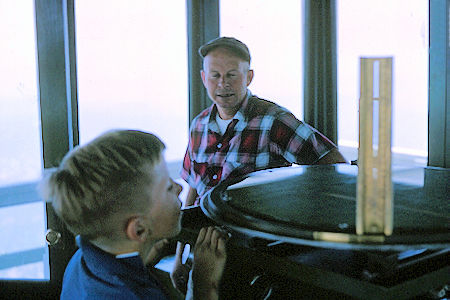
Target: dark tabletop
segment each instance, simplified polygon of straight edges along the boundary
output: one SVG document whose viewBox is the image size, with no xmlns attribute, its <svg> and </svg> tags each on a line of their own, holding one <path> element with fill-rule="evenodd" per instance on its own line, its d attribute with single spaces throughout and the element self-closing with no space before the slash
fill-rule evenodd
<svg viewBox="0 0 450 300">
<path fill-rule="evenodd" d="M 357 166 L 341 164 L 337 165 L 296 166 L 259 171 L 230 182 L 223 182 L 202 199 L 202 208 L 206 214 L 221 223 L 242 231 L 248 231 L 277 239 L 281 237 L 301 244 L 305 240 L 319 240 L 317 233 L 329 233 L 359 238 L 355 231 Z M 448 191 L 449 173 L 450 169 L 417 167 L 393 166 L 392 170 L 394 213 L 394 229 L 392 235 L 384 238 L 379 244 L 384 245 L 416 244 L 421 245 L 433 244 L 439 247 L 449 247 L 450 209 Z M 368 244 L 365 239 L 356 241 L 359 244 Z M 378 243 L 376 239 L 368 243 Z"/>
</svg>

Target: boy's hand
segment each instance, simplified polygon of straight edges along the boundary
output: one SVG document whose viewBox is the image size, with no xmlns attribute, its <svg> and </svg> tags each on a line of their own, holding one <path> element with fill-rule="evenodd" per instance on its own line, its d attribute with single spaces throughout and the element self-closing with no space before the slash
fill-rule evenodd
<svg viewBox="0 0 450 300">
<path fill-rule="evenodd" d="M 227 257 L 225 244 L 228 237 L 224 231 L 216 227 L 207 227 L 200 230 L 194 249 L 193 277 L 194 289 L 194 299 L 215 299 L 218 295 L 218 291 L 219 283 L 223 273 L 226 260 Z"/>
<path fill-rule="evenodd" d="M 187 265 L 182 263 L 180 259 L 176 259 L 175 262 L 174 267 L 170 275 L 171 280 L 174 287 L 178 290 L 184 294 L 186 294 L 187 290 L 187 284 L 188 282 L 190 269 Z"/>
<path fill-rule="evenodd" d="M 151 249 L 147 257 L 144 261 L 145 265 L 152 266 L 152 267 L 156 265 L 166 254 L 167 247 L 169 244 L 169 242 L 166 238 L 155 243 Z"/>
</svg>

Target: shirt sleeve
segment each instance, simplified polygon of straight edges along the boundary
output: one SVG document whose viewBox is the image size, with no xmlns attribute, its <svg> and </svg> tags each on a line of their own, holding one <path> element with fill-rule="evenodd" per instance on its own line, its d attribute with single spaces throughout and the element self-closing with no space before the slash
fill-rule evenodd
<svg viewBox="0 0 450 300">
<path fill-rule="evenodd" d="M 299 164 L 314 164 L 334 148 L 337 148 L 330 140 L 317 130 L 311 126 L 299 120 L 291 113 L 287 112 L 283 112 L 276 117 L 273 123 L 271 135 L 271 139 L 277 146 L 281 155 L 289 162 Z"/>
<path fill-rule="evenodd" d="M 189 143 L 183 160 L 183 164 L 180 173 L 180 177 L 186 181 L 190 186 L 194 186 L 194 180 L 193 175 L 194 177 L 193 168 L 193 163 L 191 159 L 190 150 L 189 152 L 190 146 L 190 141 Z"/>
</svg>

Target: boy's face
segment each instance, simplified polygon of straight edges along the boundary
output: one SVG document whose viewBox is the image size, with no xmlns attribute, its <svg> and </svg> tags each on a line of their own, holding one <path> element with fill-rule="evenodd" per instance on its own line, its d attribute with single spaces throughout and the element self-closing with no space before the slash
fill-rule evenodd
<svg viewBox="0 0 450 300">
<path fill-rule="evenodd" d="M 175 236 L 180 232 L 181 226 L 181 214 L 180 210 L 181 206 L 181 202 L 178 197 L 182 189 L 180 185 L 173 181 L 169 176 L 165 160 L 161 158 L 159 163 L 155 165 L 152 171 L 153 175 L 153 181 L 150 187 L 150 199 L 151 203 L 150 211 L 151 233 L 152 239 L 170 238 Z"/>
</svg>

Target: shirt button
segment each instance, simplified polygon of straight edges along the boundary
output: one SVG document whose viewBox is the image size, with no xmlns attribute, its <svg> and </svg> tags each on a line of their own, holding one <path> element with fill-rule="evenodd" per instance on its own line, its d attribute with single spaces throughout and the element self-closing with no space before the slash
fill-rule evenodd
<svg viewBox="0 0 450 300">
<path fill-rule="evenodd" d="M 218 143 L 220 144 L 217 144 L 217 148 L 220 149 L 222 147 L 222 143 Z"/>
<path fill-rule="evenodd" d="M 217 174 L 213 175 L 212 177 L 214 180 L 218 178 Z"/>
</svg>

